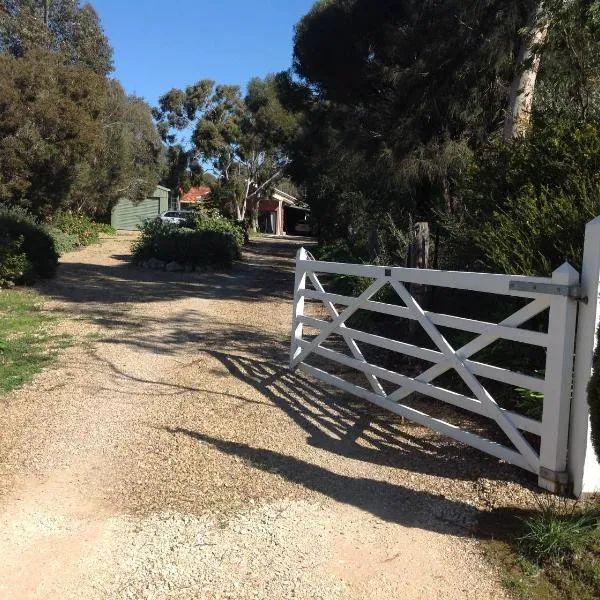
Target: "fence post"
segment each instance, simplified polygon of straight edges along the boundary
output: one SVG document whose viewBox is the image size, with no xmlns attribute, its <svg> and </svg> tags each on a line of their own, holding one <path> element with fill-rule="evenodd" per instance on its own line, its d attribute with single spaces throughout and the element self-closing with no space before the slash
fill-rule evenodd
<svg viewBox="0 0 600 600">
<path fill-rule="evenodd" d="M 427 222 L 418 222 L 413 225 L 411 233 L 411 240 L 408 247 L 407 254 L 407 267 L 425 269 L 429 268 L 429 244 L 430 240 L 429 225 Z M 416 284 L 410 284 L 408 288 L 411 294 L 420 306 L 424 307 L 428 292 L 427 286 Z M 413 339 L 416 333 L 422 328 L 417 320 L 408 320 L 408 327 L 409 339 Z"/>
<path fill-rule="evenodd" d="M 304 315 L 304 309 L 305 299 L 301 292 L 306 289 L 306 278 L 307 274 L 305 269 L 299 269 L 298 262 L 300 261 L 307 260 L 307 253 L 304 247 L 301 247 L 296 254 L 295 279 L 294 286 L 293 309 L 292 322 L 291 348 L 290 353 L 290 369 L 294 370 L 293 360 L 297 354 L 301 349 L 298 341 L 302 339 L 303 331 L 303 324 L 297 321 L 299 317 Z"/>
<path fill-rule="evenodd" d="M 587 298 L 587 302 L 580 302 L 576 338 L 573 395 L 570 423 L 568 467 L 573 483 L 573 492 L 576 497 L 580 497 L 584 494 L 600 491 L 600 466 L 591 443 L 589 413 L 587 398 L 587 386 L 592 370 L 592 360 L 596 342 L 596 333 L 600 316 L 600 309 L 598 296 L 600 273 L 600 216 L 586 224 L 581 280 L 581 296 Z"/>
<path fill-rule="evenodd" d="M 548 347 L 546 359 L 541 441 L 540 450 L 540 465 L 538 483 L 541 487 L 555 493 L 566 494 L 568 484 L 567 459 L 570 407 L 577 308 L 576 300 L 567 296 L 558 295 L 552 296 L 549 315 L 548 338 Z M 579 283 L 579 273 L 567 262 L 552 273 L 552 282 L 558 285 L 575 286 Z"/>
</svg>

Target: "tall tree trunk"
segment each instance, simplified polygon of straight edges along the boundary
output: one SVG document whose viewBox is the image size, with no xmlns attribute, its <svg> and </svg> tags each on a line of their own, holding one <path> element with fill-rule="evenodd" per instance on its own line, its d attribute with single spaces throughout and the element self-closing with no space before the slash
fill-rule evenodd
<svg viewBox="0 0 600 600">
<path fill-rule="evenodd" d="M 259 202 L 252 202 L 251 211 L 251 216 L 250 227 L 253 232 L 257 233 L 259 229 Z"/>
<path fill-rule="evenodd" d="M 49 2 L 49 0 L 43 0 L 43 21 L 46 26 L 48 26 Z"/>
<path fill-rule="evenodd" d="M 519 69 L 512 82 L 510 93 L 509 105 L 503 131 L 504 139 L 509 140 L 525 134 L 529 126 L 534 92 L 541 58 L 538 49 L 545 40 L 548 32 L 548 24 L 542 20 L 541 11 L 538 7 L 530 22 L 531 30 L 526 39 L 522 42 L 517 59 Z"/>
<path fill-rule="evenodd" d="M 240 222 L 244 220 L 245 214 L 245 200 L 243 206 L 238 203 L 234 201 L 236 214 L 236 220 Z"/>
</svg>

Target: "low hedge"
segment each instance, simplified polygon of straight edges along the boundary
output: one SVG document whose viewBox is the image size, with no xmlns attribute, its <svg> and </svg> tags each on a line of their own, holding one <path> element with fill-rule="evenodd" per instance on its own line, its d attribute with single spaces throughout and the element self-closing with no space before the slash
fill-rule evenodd
<svg viewBox="0 0 600 600">
<path fill-rule="evenodd" d="M 166 263 L 175 262 L 182 265 L 227 267 L 231 265 L 235 259 L 239 258 L 241 253 L 241 245 L 231 231 L 205 228 L 199 229 L 193 229 L 155 220 L 145 223 L 141 228 L 142 233 L 139 239 L 135 242 L 132 250 L 134 261 L 140 263 L 147 259 L 154 258 Z"/>
<path fill-rule="evenodd" d="M 22 283 L 30 283 L 37 278 L 49 278 L 55 274 L 58 263 L 58 253 L 55 247 L 55 243 L 49 229 L 23 208 L 0 205 L 0 246 L 2 250 L 0 254 L 0 269 L 3 273 L 1 286 Z"/>
<path fill-rule="evenodd" d="M 79 248 L 80 244 L 78 236 L 75 234 L 66 233 L 55 227 L 50 227 L 49 231 L 54 241 L 55 248 L 58 254 L 61 255 Z"/>
<path fill-rule="evenodd" d="M 196 230 L 205 230 L 231 233 L 234 237 L 239 248 L 241 248 L 248 240 L 248 235 L 242 224 L 239 223 L 225 217 L 217 211 L 205 211 L 201 210 L 187 219 L 183 227 Z"/>
</svg>

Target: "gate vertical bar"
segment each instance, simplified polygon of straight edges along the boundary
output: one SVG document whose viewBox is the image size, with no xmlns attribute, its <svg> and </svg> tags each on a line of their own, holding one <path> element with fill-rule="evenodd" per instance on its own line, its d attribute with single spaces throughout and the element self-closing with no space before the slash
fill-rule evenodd
<svg viewBox="0 0 600 600">
<path fill-rule="evenodd" d="M 580 303 L 576 339 L 576 349 L 574 373 L 574 387 L 571 413 L 568 462 L 570 475 L 573 481 L 573 492 L 576 497 L 580 497 L 584 494 L 600 491 L 600 467 L 591 443 L 589 413 L 587 398 L 587 386 L 591 375 L 593 354 L 596 344 L 596 334 L 600 317 L 600 308 L 598 296 L 600 273 L 600 216 L 586 224 L 583 259 L 581 275 L 581 295 L 588 298 L 587 303 Z"/>
<path fill-rule="evenodd" d="M 306 288 L 306 282 L 307 274 L 305 269 L 301 269 L 298 265 L 299 261 L 303 261 L 307 260 L 307 252 L 303 246 L 298 251 L 296 257 L 294 291 L 293 304 L 292 327 L 290 361 L 290 369 L 294 369 L 294 360 L 297 354 L 301 349 L 299 342 L 302 338 L 303 332 L 303 324 L 299 321 L 299 317 L 304 315 L 304 311 L 305 299 L 302 293 Z"/>
<path fill-rule="evenodd" d="M 541 442 L 540 449 L 540 466 L 538 484 L 543 488 L 555 493 L 566 493 L 568 484 L 567 457 L 575 335 L 577 314 L 577 302 L 572 297 L 556 295 L 551 299 L 548 332 L 549 340 L 546 359 Z M 571 265 L 566 262 L 552 273 L 552 282 L 558 285 L 574 286 L 579 283 L 579 274 Z"/>
</svg>

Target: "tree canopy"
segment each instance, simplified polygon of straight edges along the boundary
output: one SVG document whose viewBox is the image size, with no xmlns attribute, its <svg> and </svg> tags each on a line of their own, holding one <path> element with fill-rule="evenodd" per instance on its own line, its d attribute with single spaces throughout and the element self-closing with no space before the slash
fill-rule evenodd
<svg viewBox="0 0 600 600">
<path fill-rule="evenodd" d="M 112 50 L 100 24 L 98 16 L 91 4 L 87 3 L 81 6 L 79 0 L 0 0 L 0 52 L 7 52 L 17 57 L 24 57 L 32 49 L 45 49 L 57 54 L 67 63 L 87 66 L 97 74 L 106 76 L 113 70 Z"/>
<path fill-rule="evenodd" d="M 392 232 L 406 229 L 412 220 L 425 220 L 447 230 L 462 230 L 466 218 L 486 219 L 507 201 L 501 185 L 491 191 L 484 208 L 479 192 L 470 193 L 479 173 L 491 166 L 484 164 L 489 146 L 498 143 L 511 147 L 512 141 L 503 142 L 508 116 L 516 110 L 518 127 L 509 127 L 521 135 L 534 136 L 545 127 L 555 127 L 559 120 L 576 126 L 594 117 L 598 104 L 598 2 L 594 0 L 547 0 L 451 0 L 422 2 L 415 0 L 319 0 L 299 22 L 295 31 L 293 68 L 286 75 L 281 97 L 285 105 L 299 112 L 301 128 L 290 149 L 291 173 L 297 184 L 304 186 L 323 240 L 339 240 L 354 246 L 355 258 L 388 259 L 402 244 Z M 500 182 L 506 177 L 498 170 L 489 182 Z M 473 256 L 479 251 L 468 243 L 468 252 Z M 496 161 L 493 168 L 505 168 Z M 542 138 L 549 144 L 551 134 Z"/>
<path fill-rule="evenodd" d="M 143 100 L 126 94 L 117 80 L 107 78 L 112 68 L 112 51 L 93 8 L 88 4 L 81 6 L 77 0 L 54 0 L 50 2 L 27 0 L 2 0 L 0 4 L 0 146 L 0 201 L 24 206 L 36 214 L 47 217 L 59 209 L 83 211 L 93 215 L 103 215 L 123 195 L 135 200 L 145 198 L 158 182 L 162 165 L 162 143 L 153 122 L 150 108 Z"/>
<path fill-rule="evenodd" d="M 238 86 L 216 84 L 210 80 L 201 80 L 184 90 L 172 89 L 161 97 L 154 114 L 163 139 L 170 144 L 168 151 L 173 178 L 183 186 L 190 181 L 190 175 L 198 176 L 203 170 L 215 176 L 218 183 L 213 192 L 224 204 L 229 204 L 231 210 L 239 220 L 255 214 L 258 201 L 279 178 L 283 177 L 288 162 L 287 149 L 296 132 L 297 120 L 293 112 L 284 108 L 279 98 L 277 78 L 271 77 L 250 80 L 245 97 Z M 177 142 L 177 132 L 192 131 L 185 147 Z"/>
</svg>

